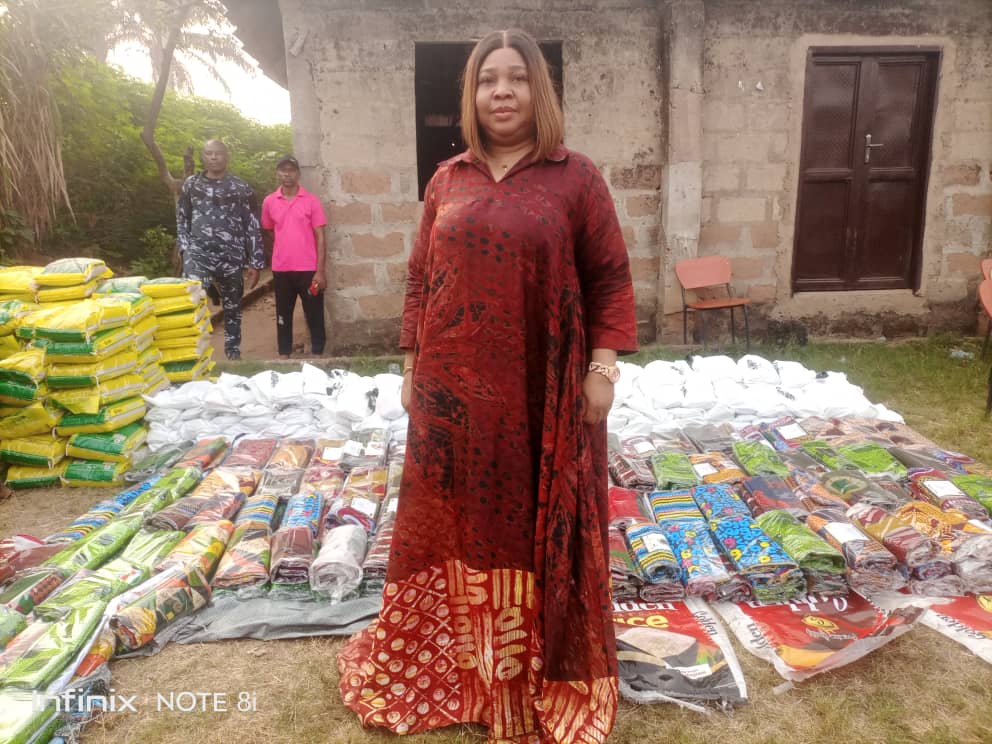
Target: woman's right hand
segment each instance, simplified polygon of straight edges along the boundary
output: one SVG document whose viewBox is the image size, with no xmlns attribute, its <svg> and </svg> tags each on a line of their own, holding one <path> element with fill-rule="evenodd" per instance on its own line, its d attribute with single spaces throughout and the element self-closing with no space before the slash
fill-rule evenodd
<svg viewBox="0 0 992 744">
<path fill-rule="evenodd" d="M 409 411 L 412 395 L 412 371 L 403 375 L 403 381 L 401 391 L 401 404 L 405 411 Z"/>
</svg>

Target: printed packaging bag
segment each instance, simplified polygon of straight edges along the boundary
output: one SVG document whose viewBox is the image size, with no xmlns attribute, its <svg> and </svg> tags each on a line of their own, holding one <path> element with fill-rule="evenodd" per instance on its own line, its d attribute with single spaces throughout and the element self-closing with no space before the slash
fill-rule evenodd
<svg viewBox="0 0 992 744">
<path fill-rule="evenodd" d="M 967 596 L 959 597 L 945 604 L 936 604 L 930 607 L 921 618 L 922 623 L 951 639 L 959 642 L 984 661 L 992 664 L 992 594 L 981 594 L 976 596 Z"/>
</svg>

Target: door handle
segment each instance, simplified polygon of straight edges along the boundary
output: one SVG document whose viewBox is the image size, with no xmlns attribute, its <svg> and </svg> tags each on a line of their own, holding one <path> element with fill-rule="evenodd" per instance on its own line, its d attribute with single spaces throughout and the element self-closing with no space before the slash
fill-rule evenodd
<svg viewBox="0 0 992 744">
<path fill-rule="evenodd" d="M 870 162 L 870 159 L 872 148 L 884 147 L 884 143 L 872 143 L 872 134 L 865 134 L 865 150 L 864 161 L 866 164 Z"/>
</svg>

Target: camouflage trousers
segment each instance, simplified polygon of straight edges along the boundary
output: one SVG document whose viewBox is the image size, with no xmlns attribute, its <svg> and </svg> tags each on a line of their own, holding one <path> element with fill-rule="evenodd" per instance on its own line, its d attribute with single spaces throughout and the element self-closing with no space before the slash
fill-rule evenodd
<svg viewBox="0 0 992 744">
<path fill-rule="evenodd" d="M 227 265 L 212 265 L 187 253 L 184 257 L 184 275 L 188 278 L 200 281 L 206 289 L 211 283 L 215 286 L 221 297 L 223 312 L 225 353 L 228 359 L 240 359 L 241 327 L 241 301 L 244 289 L 243 269 L 239 267 L 234 271 Z"/>
</svg>

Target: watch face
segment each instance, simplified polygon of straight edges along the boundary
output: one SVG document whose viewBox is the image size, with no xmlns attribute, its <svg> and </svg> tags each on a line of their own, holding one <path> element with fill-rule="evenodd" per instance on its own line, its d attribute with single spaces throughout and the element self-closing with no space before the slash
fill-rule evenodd
<svg viewBox="0 0 992 744">
<path fill-rule="evenodd" d="M 620 372 L 618 367 L 614 366 L 608 368 L 608 379 L 614 384 L 618 382 L 620 378 Z"/>
</svg>

